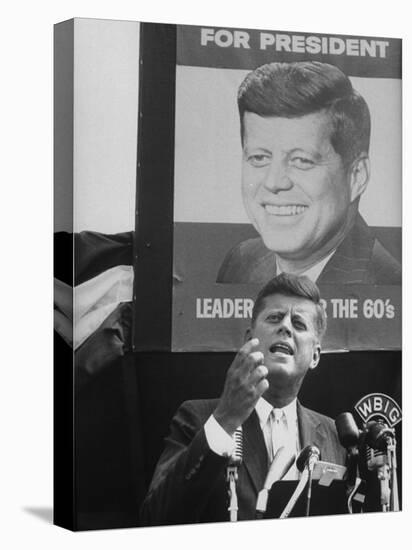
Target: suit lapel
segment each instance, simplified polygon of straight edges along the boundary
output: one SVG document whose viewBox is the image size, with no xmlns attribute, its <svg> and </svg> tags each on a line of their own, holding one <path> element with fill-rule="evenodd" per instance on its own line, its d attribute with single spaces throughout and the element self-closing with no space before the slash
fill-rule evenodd
<svg viewBox="0 0 412 550">
<path fill-rule="evenodd" d="M 243 427 L 244 453 L 243 459 L 245 467 L 249 474 L 256 492 L 258 492 L 262 489 L 268 469 L 268 459 L 266 447 L 256 411 L 254 410 L 247 420 L 244 422 Z"/>
<path fill-rule="evenodd" d="M 368 269 L 375 239 L 370 230 L 359 214 L 354 226 L 328 262 L 318 279 L 317 283 L 325 284 L 340 283 L 367 283 Z"/>
<path fill-rule="evenodd" d="M 322 425 L 316 417 L 311 414 L 309 410 L 304 408 L 298 401 L 297 406 L 298 421 L 300 438 L 301 449 L 303 449 L 309 445 L 315 445 L 320 449 L 324 448 L 324 443 L 326 435 Z"/>
</svg>

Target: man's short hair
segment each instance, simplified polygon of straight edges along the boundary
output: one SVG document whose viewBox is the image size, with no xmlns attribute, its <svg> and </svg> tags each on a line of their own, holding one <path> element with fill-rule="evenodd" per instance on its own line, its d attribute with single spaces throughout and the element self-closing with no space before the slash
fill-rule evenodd
<svg viewBox="0 0 412 550">
<path fill-rule="evenodd" d="M 361 154 L 369 151 L 371 121 L 369 109 L 365 100 L 353 87 L 348 77 L 339 69 L 333 65 L 312 61 L 285 63 L 275 62 L 261 66 L 247 75 L 238 90 L 238 105 L 240 117 L 242 144 L 244 136 L 244 112 L 251 112 L 263 117 L 273 117 L 296 118 L 324 110 L 329 116 L 333 126 L 331 142 L 336 152 L 340 155 L 347 167 Z"/>
<path fill-rule="evenodd" d="M 313 302 L 316 308 L 316 322 L 317 334 L 320 342 L 325 332 L 327 324 L 326 317 L 326 313 L 322 303 L 320 293 L 316 284 L 306 276 L 299 276 L 287 273 L 282 273 L 269 281 L 260 291 L 255 301 L 252 313 L 252 327 L 253 327 L 260 312 L 264 309 L 266 296 L 267 297 L 279 294 L 286 296 L 299 297 Z"/>
</svg>

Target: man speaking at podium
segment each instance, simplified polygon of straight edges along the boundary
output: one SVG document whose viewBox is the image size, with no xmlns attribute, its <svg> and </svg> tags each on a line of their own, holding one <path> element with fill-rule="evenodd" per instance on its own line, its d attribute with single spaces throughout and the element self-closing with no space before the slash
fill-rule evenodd
<svg viewBox="0 0 412 550">
<path fill-rule="evenodd" d="M 319 447 L 322 460 L 343 465 L 345 461 L 345 450 L 340 446 L 333 420 L 304 407 L 296 400 L 306 373 L 317 366 L 320 360 L 321 340 L 326 328 L 326 318 L 317 286 L 309 278 L 282 273 L 267 283 L 259 293 L 254 305 L 250 327 L 246 334 L 246 341 L 235 357 L 228 371 L 220 399 L 188 401 L 182 404 L 172 421 L 168 437 L 142 508 L 142 524 L 149 525 L 219 521 L 229 520 L 226 472 L 229 458 L 236 450 L 235 432 L 242 426 L 243 438 L 242 461 L 237 474 L 238 520 L 254 519 L 258 493 L 262 489 L 270 466 L 279 449 L 289 454 L 291 467 L 282 479 L 298 479 L 299 473 L 293 460 L 308 444 Z"/>
</svg>

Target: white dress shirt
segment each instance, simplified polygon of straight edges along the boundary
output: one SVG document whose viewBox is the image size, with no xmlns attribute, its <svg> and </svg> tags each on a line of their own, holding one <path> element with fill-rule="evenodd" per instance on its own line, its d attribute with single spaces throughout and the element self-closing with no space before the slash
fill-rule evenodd
<svg viewBox="0 0 412 550">
<path fill-rule="evenodd" d="M 296 399 L 282 409 L 274 409 L 265 399 L 261 397 L 256 404 L 255 409 L 258 416 L 268 454 L 269 463 L 271 463 L 278 449 L 283 446 L 291 457 L 294 453 L 297 457 L 300 451 L 299 434 L 297 416 Z M 233 437 L 229 436 L 216 420 L 211 414 L 204 427 L 207 441 L 210 448 L 217 454 L 224 456 L 229 456 L 235 451 L 235 442 Z M 291 480 L 299 478 L 299 472 L 294 464 L 283 479 Z"/>
</svg>

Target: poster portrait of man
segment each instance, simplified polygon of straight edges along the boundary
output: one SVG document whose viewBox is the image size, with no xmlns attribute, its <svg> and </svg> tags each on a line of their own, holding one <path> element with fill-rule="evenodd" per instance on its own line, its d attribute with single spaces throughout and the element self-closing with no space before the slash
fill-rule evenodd
<svg viewBox="0 0 412 550">
<path fill-rule="evenodd" d="M 242 194 L 244 206 L 250 221 L 260 236 L 239 243 L 227 254 L 218 272 L 217 283 L 258 283 L 266 281 L 277 272 L 304 273 L 318 282 L 339 283 L 400 284 L 401 274 L 400 264 L 385 248 L 370 230 L 359 212 L 359 202 L 368 184 L 370 177 L 369 151 L 371 120 L 368 105 L 341 70 L 329 64 L 310 61 L 291 63 L 272 63 L 261 66 L 247 75 L 239 88 L 237 97 L 241 129 L 242 155 Z"/>
</svg>

